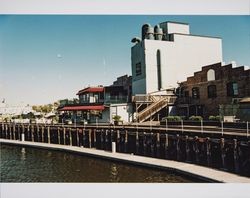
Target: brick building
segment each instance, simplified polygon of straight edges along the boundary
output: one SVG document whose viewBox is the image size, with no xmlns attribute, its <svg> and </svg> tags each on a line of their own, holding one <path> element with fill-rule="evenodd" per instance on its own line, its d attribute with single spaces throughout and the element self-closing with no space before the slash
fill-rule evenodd
<svg viewBox="0 0 250 198">
<path fill-rule="evenodd" d="M 193 76 L 187 78 L 187 81 L 183 82 L 179 84 L 179 88 L 177 88 L 176 93 L 178 95 L 177 106 L 178 114 L 183 115 L 187 117 L 194 115 L 199 115 L 207 118 L 211 115 L 223 115 L 230 114 L 230 116 L 236 116 L 238 107 L 239 109 L 240 102 L 242 99 L 250 96 L 250 70 L 245 68 L 244 66 L 238 67 L 233 67 L 233 64 L 224 65 L 223 67 L 221 63 L 214 64 L 202 67 L 202 71 L 195 72 Z"/>
</svg>

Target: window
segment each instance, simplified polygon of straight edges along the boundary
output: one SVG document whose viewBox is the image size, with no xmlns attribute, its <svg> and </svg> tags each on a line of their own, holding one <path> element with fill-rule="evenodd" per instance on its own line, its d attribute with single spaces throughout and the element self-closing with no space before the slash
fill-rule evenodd
<svg viewBox="0 0 250 198">
<path fill-rule="evenodd" d="M 207 88 L 208 94 L 208 98 L 213 98 L 217 97 L 216 89 L 216 85 L 209 85 Z"/>
<path fill-rule="evenodd" d="M 138 76 L 142 74 L 142 72 L 141 63 L 137 63 L 136 66 L 136 72 L 135 70 L 136 76 Z"/>
<path fill-rule="evenodd" d="M 183 97 L 184 95 L 183 91 L 184 93 L 184 88 L 183 87 L 179 87 L 176 89 L 176 93 L 178 97 Z"/>
<path fill-rule="evenodd" d="M 215 80 L 215 71 L 213 69 L 209 69 L 207 73 L 207 81 L 211 81 Z"/>
<path fill-rule="evenodd" d="M 161 54 L 160 50 L 157 50 L 156 59 L 157 57 L 157 70 L 158 84 L 158 90 L 161 90 L 162 86 L 162 82 L 161 69 Z"/>
<path fill-rule="evenodd" d="M 192 87 L 192 98 L 197 99 L 200 97 L 199 90 L 199 88 L 198 87 L 194 87 L 193 89 Z"/>
<path fill-rule="evenodd" d="M 231 82 L 227 84 L 227 96 L 229 96 L 233 97 L 234 96 L 238 96 L 238 84 L 235 82 Z"/>
<path fill-rule="evenodd" d="M 189 91 L 184 91 L 184 97 L 189 97 Z"/>
<path fill-rule="evenodd" d="M 159 50 L 157 50 L 156 57 L 157 66 L 157 70 L 158 84 L 158 90 L 161 90 L 162 86 L 161 81 L 161 51 Z"/>
</svg>

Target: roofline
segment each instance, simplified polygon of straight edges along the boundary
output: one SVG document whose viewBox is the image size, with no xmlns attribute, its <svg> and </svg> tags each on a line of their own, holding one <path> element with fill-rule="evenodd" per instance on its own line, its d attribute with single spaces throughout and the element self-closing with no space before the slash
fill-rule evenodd
<svg viewBox="0 0 250 198">
<path fill-rule="evenodd" d="M 193 34 L 189 34 L 177 33 L 172 33 L 168 35 L 181 35 L 190 36 L 203 37 L 210 38 L 221 39 L 222 41 L 222 38 L 221 37 L 211 36 L 197 35 Z"/>
<path fill-rule="evenodd" d="M 167 22 L 162 22 L 159 24 L 168 23 L 180 24 L 185 25 L 189 25 L 189 23 L 180 22 L 172 21 L 165 21 Z"/>
</svg>

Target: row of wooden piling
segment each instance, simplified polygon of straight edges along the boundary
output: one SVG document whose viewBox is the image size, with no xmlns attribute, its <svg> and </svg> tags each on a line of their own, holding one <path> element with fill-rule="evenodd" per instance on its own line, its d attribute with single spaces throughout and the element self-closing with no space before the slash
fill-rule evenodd
<svg viewBox="0 0 250 198">
<path fill-rule="evenodd" d="M 206 165 L 210 166 L 214 160 L 212 155 L 213 145 L 216 144 L 217 150 L 220 154 L 221 167 L 224 168 L 226 164 L 226 158 L 228 150 L 228 145 L 229 143 L 232 149 L 232 153 L 229 154 L 233 156 L 234 171 L 239 171 L 239 158 L 240 160 L 239 142 L 235 139 L 229 141 L 223 138 L 219 139 L 213 139 L 209 137 L 203 138 L 199 138 L 198 136 L 190 137 L 187 135 L 160 133 L 161 132 L 154 133 L 147 131 L 142 132 L 117 129 L 88 128 L 80 127 L 71 127 L 36 125 L 8 124 L 2 124 L 0 134 L 1 138 L 25 141 L 49 143 L 92 148 L 107 150 L 111 150 L 111 143 L 116 141 L 116 150 L 119 152 L 131 153 L 159 158 L 170 159 L 174 152 L 175 160 L 183 161 L 183 155 L 185 155 L 185 161 L 188 162 L 200 163 L 200 157 L 202 150 L 205 155 Z M 133 136 L 132 142 L 129 142 L 129 137 Z"/>
</svg>

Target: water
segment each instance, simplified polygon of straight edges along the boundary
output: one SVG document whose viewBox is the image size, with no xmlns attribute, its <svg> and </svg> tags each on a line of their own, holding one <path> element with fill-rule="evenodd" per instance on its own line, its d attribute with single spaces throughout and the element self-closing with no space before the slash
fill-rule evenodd
<svg viewBox="0 0 250 198">
<path fill-rule="evenodd" d="M 169 172 L 157 170 L 119 163 L 88 157 L 80 155 L 56 151 L 47 150 L 28 147 L 24 147 L 5 145 L 1 145 L 1 161 L 0 166 L 1 178 L 1 182 L 152 182 L 176 182 L 180 183 L 198 182 L 196 180 Z"/>
</svg>

